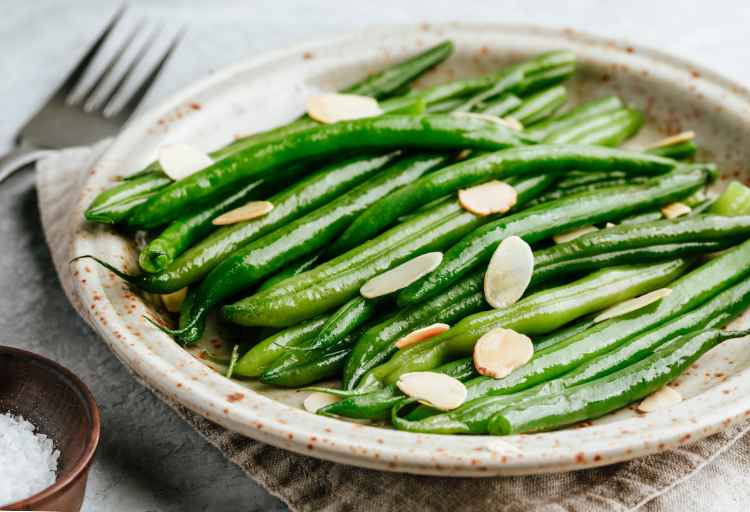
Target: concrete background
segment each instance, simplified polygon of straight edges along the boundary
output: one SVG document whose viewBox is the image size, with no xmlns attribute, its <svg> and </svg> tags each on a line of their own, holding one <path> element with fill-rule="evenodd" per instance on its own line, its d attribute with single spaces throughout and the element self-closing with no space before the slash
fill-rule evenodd
<svg viewBox="0 0 750 512">
<path fill-rule="evenodd" d="M 69 306 L 58 284 L 41 231 L 32 174 L 26 171 L 0 187 L 0 343 L 27 348 L 55 359 L 79 374 L 95 393 L 103 415 L 103 439 L 89 482 L 84 511 L 117 511 L 284 510 L 283 504 L 253 483 L 181 422 L 169 409 L 136 383 Z M 365 29 L 374 24 L 452 21 L 485 21 L 520 22 L 572 27 L 601 35 L 627 39 L 688 58 L 745 84 L 750 84 L 748 29 L 750 25 L 750 3 L 738 1 L 556 1 L 528 0 L 518 1 L 382 0 L 374 1 L 306 0 L 188 2 L 176 0 L 133 0 L 126 20 L 131 26 L 142 17 L 163 23 L 164 31 L 173 31 L 187 23 L 188 33 L 146 102 L 146 107 L 173 91 L 229 63 L 270 50 L 322 36 Z M 96 35 L 120 2 L 99 0 L 3 0 L 0 21 L 0 152 L 10 147 L 16 130 L 50 93 Z M 660 503 L 666 508 L 679 508 L 679 486 Z"/>
</svg>

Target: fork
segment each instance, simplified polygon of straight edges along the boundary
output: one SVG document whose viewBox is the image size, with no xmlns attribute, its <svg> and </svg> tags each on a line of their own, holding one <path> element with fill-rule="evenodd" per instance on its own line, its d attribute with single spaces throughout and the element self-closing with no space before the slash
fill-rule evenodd
<svg viewBox="0 0 750 512">
<path fill-rule="evenodd" d="M 130 81 L 134 71 L 155 43 L 160 30 L 155 31 L 139 49 L 114 87 L 107 91 L 105 85 L 116 66 L 133 42 L 143 26 L 142 21 L 129 34 L 88 90 L 74 95 L 91 64 L 124 14 L 125 8 L 120 8 L 94 43 L 69 75 L 39 111 L 29 119 L 16 136 L 16 147 L 0 159 L 0 183 L 16 171 L 41 158 L 51 150 L 80 145 L 88 145 L 117 133 L 134 112 L 160 73 L 182 37 L 182 31 L 175 35 L 147 75 L 129 96 L 124 91 L 123 86 Z"/>
</svg>

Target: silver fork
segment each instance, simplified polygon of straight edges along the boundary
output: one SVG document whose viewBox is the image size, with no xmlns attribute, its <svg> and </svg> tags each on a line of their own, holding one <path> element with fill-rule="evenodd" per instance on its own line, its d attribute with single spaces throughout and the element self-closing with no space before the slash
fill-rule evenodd
<svg viewBox="0 0 750 512">
<path fill-rule="evenodd" d="M 121 7 L 91 47 L 78 63 L 74 69 L 42 108 L 30 118 L 16 136 L 17 145 L 12 151 L 0 159 L 0 182 L 22 167 L 42 157 L 50 150 L 79 145 L 87 145 L 117 133 L 134 112 L 160 73 L 179 42 L 182 32 L 174 36 L 146 77 L 142 80 L 128 97 L 122 87 L 130 81 L 134 71 L 155 43 L 160 30 L 156 30 L 141 47 L 113 88 L 105 92 L 105 83 L 142 28 L 142 22 L 129 34 L 88 90 L 73 96 L 87 70 L 121 18 L 125 9 Z"/>
</svg>

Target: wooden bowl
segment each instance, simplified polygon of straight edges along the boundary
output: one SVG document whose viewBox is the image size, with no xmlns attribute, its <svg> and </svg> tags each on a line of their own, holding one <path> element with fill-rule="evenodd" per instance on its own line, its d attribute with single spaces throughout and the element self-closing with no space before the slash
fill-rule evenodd
<svg viewBox="0 0 750 512">
<path fill-rule="evenodd" d="M 60 452 L 57 479 L 54 484 L 34 495 L 10 504 L 0 504 L 0 510 L 39 510 L 75 512 L 81 509 L 89 469 L 98 444 L 100 432 L 100 414 L 92 394 L 79 378 L 65 368 L 46 358 L 27 351 L 0 345 L 0 414 L 10 412 L 15 415 L 20 415 L 37 427 L 37 431 L 52 438 L 56 447 Z"/>
</svg>

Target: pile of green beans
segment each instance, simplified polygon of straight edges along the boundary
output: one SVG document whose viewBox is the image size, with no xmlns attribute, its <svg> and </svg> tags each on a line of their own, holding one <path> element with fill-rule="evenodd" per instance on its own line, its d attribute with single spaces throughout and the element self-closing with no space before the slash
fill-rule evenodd
<svg viewBox="0 0 750 512">
<path fill-rule="evenodd" d="M 645 116 L 613 95 L 570 106 L 565 81 L 575 73 L 575 57 L 570 51 L 550 51 L 483 76 L 412 89 L 411 83 L 452 55 L 453 43 L 447 40 L 339 91 L 374 98 L 384 115 L 321 124 L 305 114 L 279 127 L 242 137 L 210 153 L 211 165 L 175 182 L 154 161 L 96 197 L 85 213 L 86 219 L 147 237 L 138 255 L 139 271 L 125 270 L 87 254 L 138 290 L 163 295 L 172 312 L 175 297 L 184 296 L 178 317 L 148 321 L 181 344 L 205 343 L 204 330 L 209 313 L 220 312 L 222 333 L 233 348 L 231 357 L 210 353 L 211 364 L 228 364 L 228 378 L 254 379 L 275 387 L 302 388 L 335 378 L 341 385 L 308 388 L 340 398 L 316 412 L 328 416 L 384 421 L 406 432 L 508 435 L 554 429 L 602 416 L 643 398 L 671 382 L 704 353 L 728 339 L 750 334 L 722 329 L 750 306 L 750 189 L 735 181 L 717 198 L 704 189 L 720 175 L 714 163 L 697 161 L 701 149 L 690 136 L 673 139 L 674 143 L 641 150 L 617 148 L 640 131 Z M 517 302 L 495 309 L 483 286 L 497 247 L 511 236 L 520 237 L 534 254 L 528 283 Z M 501 378 L 490 378 L 475 368 L 474 349 L 478 339 L 499 326 L 529 336 L 535 348 L 530 360 Z M 466 386 L 466 401 L 452 410 L 439 410 L 404 394 L 399 387 L 402 376 L 414 372 L 433 372 L 454 378 Z M 359 291 L 367 281 L 430 251 L 443 255 L 437 267 L 381 297 L 364 297 Z M 478 214 L 460 190 L 499 179 L 514 189 L 516 197 L 503 213 Z M 629 313 L 602 321 L 601 310 L 661 288 L 671 289 L 661 299 Z M 223 226 L 213 224 L 218 216 L 259 199 L 274 206 L 264 215 Z M 447 324 L 438 334 L 408 346 L 398 340 L 437 323 Z M 577 237 L 559 237 L 584 227 Z"/>
</svg>

